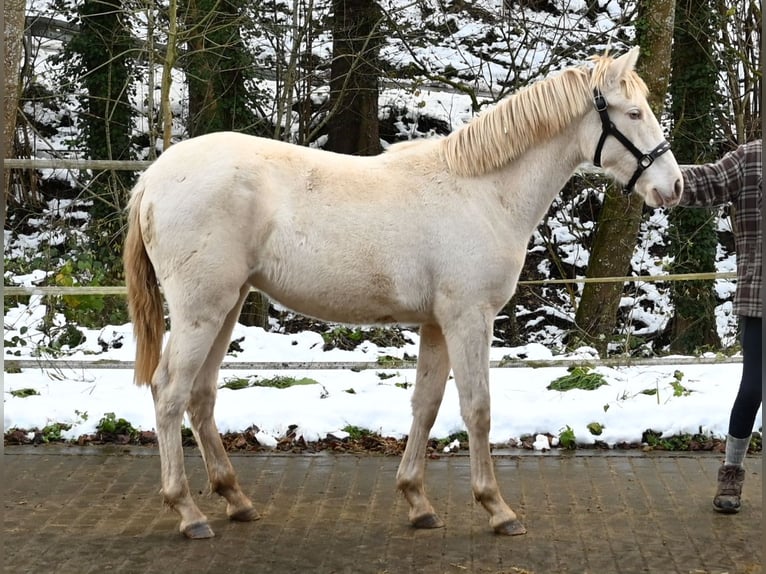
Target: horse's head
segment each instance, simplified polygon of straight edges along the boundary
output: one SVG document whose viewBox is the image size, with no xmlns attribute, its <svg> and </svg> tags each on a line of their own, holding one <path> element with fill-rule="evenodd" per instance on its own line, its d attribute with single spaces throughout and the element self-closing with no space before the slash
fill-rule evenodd
<svg viewBox="0 0 766 574">
<path fill-rule="evenodd" d="M 619 58 L 598 58 L 591 76 L 591 84 L 593 99 L 593 112 L 588 114 L 585 122 L 586 130 L 589 135 L 584 145 L 594 164 L 601 167 L 609 174 L 626 186 L 626 192 L 635 191 L 652 207 L 677 205 L 683 189 L 683 180 L 681 172 L 665 138 L 658 121 L 647 102 L 647 87 L 634 70 L 639 53 L 637 46 Z"/>
</svg>

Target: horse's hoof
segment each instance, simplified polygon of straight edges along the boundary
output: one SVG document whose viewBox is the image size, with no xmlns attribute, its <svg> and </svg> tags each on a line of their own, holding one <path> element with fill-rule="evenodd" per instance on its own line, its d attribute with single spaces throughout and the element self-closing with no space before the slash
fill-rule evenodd
<svg viewBox="0 0 766 574">
<path fill-rule="evenodd" d="M 430 513 L 421 516 L 411 521 L 412 526 L 416 528 L 423 529 L 430 529 L 441 528 L 445 526 L 444 522 L 443 522 L 439 516 L 434 513 Z"/>
<path fill-rule="evenodd" d="M 215 536 L 214 532 L 206 522 L 200 522 L 191 524 L 182 529 L 183 535 L 189 539 L 204 539 L 211 538 Z"/>
<path fill-rule="evenodd" d="M 522 535 L 526 533 L 526 529 L 523 525 L 518 519 L 514 519 L 500 524 L 495 527 L 494 528 L 495 533 L 503 535 L 511 536 Z"/>
<path fill-rule="evenodd" d="M 255 521 L 260 519 L 260 515 L 254 508 L 250 507 L 250 508 L 241 509 L 229 515 L 229 519 L 233 521 L 242 522 L 246 522 Z"/>
</svg>

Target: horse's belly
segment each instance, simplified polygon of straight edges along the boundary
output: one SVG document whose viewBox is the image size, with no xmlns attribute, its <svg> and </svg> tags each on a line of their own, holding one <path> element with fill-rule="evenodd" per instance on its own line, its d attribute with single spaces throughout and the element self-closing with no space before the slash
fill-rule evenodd
<svg viewBox="0 0 766 574">
<path fill-rule="evenodd" d="M 296 312 L 322 320 L 332 322 L 367 325 L 378 324 L 421 324 L 429 321 L 431 317 L 426 304 L 416 295 L 408 300 L 396 295 L 394 290 L 385 289 L 373 279 L 351 282 L 342 280 L 331 284 L 317 279 L 278 284 L 263 277 L 254 277 L 252 281 L 254 286 L 282 305 Z"/>
</svg>

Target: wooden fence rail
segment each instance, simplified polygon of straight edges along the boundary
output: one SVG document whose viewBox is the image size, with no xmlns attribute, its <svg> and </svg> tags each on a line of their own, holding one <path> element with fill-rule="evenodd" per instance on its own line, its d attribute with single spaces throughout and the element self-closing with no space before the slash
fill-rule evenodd
<svg viewBox="0 0 766 574">
<path fill-rule="evenodd" d="M 152 161 L 150 160 L 98 160 L 63 158 L 48 158 L 46 159 L 34 158 L 4 159 L 3 164 L 5 169 L 47 169 L 94 170 L 139 171 L 148 168 Z"/>
<path fill-rule="evenodd" d="M 517 285 L 542 285 L 588 283 L 666 282 L 677 281 L 723 279 L 736 279 L 736 272 L 726 272 L 724 273 L 693 273 L 670 275 L 633 276 L 560 279 L 550 279 L 519 281 Z M 125 286 L 4 286 L 3 291 L 3 297 L 40 295 L 47 296 L 110 295 L 125 296 L 127 291 Z"/>
<path fill-rule="evenodd" d="M 734 364 L 743 362 L 741 357 L 718 356 L 714 357 L 670 357 L 652 358 L 612 357 L 596 359 L 578 357 L 554 359 L 526 360 L 520 359 L 509 359 L 490 362 L 490 368 L 496 369 L 519 368 L 538 368 L 584 366 L 595 367 L 599 366 L 614 367 L 644 366 L 655 367 L 682 365 L 717 364 Z M 349 370 L 353 371 L 378 370 L 415 369 L 416 362 L 386 358 L 379 362 L 350 361 L 346 362 L 304 361 L 283 361 L 279 362 L 261 361 L 224 361 L 221 366 L 221 370 Z M 113 369 L 117 370 L 134 368 L 134 361 L 98 360 L 87 361 L 62 359 L 18 359 L 6 358 L 4 362 L 5 372 L 13 372 L 22 369 L 30 369 L 73 370 L 77 371 Z"/>
</svg>

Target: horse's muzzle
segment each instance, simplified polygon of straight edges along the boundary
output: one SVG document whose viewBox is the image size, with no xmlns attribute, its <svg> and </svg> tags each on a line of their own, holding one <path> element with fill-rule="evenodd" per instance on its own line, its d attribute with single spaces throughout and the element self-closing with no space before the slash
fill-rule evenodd
<svg viewBox="0 0 766 574">
<path fill-rule="evenodd" d="M 679 203 L 683 190 L 683 180 L 679 177 L 674 183 L 672 191 L 668 192 L 667 191 L 663 192 L 656 188 L 653 188 L 649 191 L 645 200 L 647 204 L 653 207 L 674 207 Z"/>
</svg>

